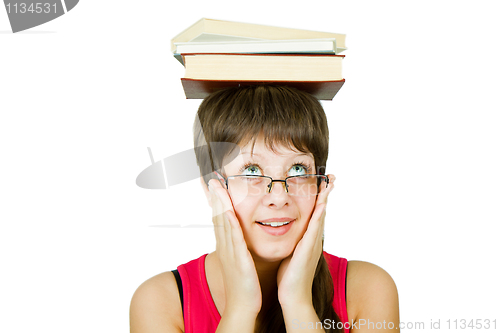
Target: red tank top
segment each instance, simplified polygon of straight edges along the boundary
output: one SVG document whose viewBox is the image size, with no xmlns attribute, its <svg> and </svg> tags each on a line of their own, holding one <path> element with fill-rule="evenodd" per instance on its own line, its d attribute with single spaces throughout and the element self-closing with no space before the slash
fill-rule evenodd
<svg viewBox="0 0 500 333">
<path fill-rule="evenodd" d="M 221 317 L 216 307 L 210 292 L 205 273 L 205 258 L 208 254 L 205 254 L 200 257 L 178 267 L 177 269 L 182 280 L 183 298 L 184 305 L 183 310 L 185 333 L 211 333 L 215 332 L 220 321 Z M 323 252 L 326 260 L 333 280 L 334 290 L 333 308 L 343 324 L 348 322 L 345 291 L 347 260 L 327 253 Z M 344 333 L 349 333 L 349 329 L 344 329 Z"/>
</svg>

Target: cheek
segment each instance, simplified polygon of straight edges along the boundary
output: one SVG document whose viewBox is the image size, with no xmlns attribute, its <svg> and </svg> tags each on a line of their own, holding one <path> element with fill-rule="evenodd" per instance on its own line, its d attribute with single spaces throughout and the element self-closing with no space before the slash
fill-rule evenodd
<svg viewBox="0 0 500 333">
<path fill-rule="evenodd" d="M 311 197 L 313 198 L 301 198 L 301 200 L 297 200 L 296 203 L 297 207 L 298 207 L 301 219 L 309 219 L 314 210 L 315 205 L 316 201 L 316 197 Z"/>
<path fill-rule="evenodd" d="M 241 199 L 231 197 L 232 201 L 235 212 L 236 215 L 241 224 L 246 225 L 248 221 L 252 219 L 258 204 L 258 199 L 247 198 Z"/>
<path fill-rule="evenodd" d="M 303 236 L 307 229 L 309 225 L 310 218 L 314 210 L 316 199 L 316 197 L 314 197 L 310 199 L 308 198 L 309 199 L 299 200 L 297 202 L 297 206 L 299 211 L 300 217 L 300 224 L 298 224 L 299 228 L 297 230 L 300 239 Z"/>
</svg>

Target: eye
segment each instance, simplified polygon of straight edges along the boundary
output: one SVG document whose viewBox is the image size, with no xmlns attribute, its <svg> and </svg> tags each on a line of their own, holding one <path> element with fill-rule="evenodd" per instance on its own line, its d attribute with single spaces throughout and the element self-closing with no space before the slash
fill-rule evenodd
<svg viewBox="0 0 500 333">
<path fill-rule="evenodd" d="M 289 176 L 294 176 L 303 175 L 307 174 L 307 169 L 304 165 L 300 164 L 297 164 L 293 166 L 292 167 L 289 171 Z"/>
<path fill-rule="evenodd" d="M 262 175 L 260 168 L 256 165 L 252 164 L 250 165 L 246 165 L 243 170 L 242 173 L 242 174 L 247 175 Z"/>
</svg>

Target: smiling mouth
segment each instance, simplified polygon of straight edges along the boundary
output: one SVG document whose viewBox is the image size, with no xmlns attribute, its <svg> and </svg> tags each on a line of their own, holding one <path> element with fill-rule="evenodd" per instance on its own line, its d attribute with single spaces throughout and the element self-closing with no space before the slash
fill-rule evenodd
<svg viewBox="0 0 500 333">
<path fill-rule="evenodd" d="M 291 221 L 281 222 L 273 222 L 275 221 L 269 222 L 263 222 L 257 221 L 255 222 L 264 226 L 279 227 L 286 225 L 294 221 L 295 220 L 289 220 Z"/>
</svg>

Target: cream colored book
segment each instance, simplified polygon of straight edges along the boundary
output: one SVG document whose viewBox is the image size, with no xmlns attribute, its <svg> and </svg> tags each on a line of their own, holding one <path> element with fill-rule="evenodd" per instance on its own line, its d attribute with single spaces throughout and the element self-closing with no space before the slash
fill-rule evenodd
<svg viewBox="0 0 500 333">
<path fill-rule="evenodd" d="M 209 80 L 252 81 L 333 81 L 342 80 L 342 62 L 343 56 L 328 54 L 305 55 L 299 54 L 289 54 L 283 55 L 275 54 L 271 55 L 267 54 L 188 54 L 183 56 L 185 67 L 185 79 Z"/>
<path fill-rule="evenodd" d="M 267 40 L 235 41 L 209 42 L 181 42 L 175 43 L 176 47 L 175 54 L 198 53 L 331 53 L 336 54 L 337 50 L 335 38 L 324 38 L 322 39 L 310 39 L 288 40 Z"/>
<path fill-rule="evenodd" d="M 335 39 L 337 52 L 339 53 L 347 49 L 345 45 L 346 34 L 343 34 L 296 29 L 246 23 L 217 20 L 203 18 L 173 38 L 171 42 L 171 46 L 172 52 L 176 53 L 176 47 L 175 43 L 196 42 L 227 42 L 248 41 L 271 40 L 287 40 L 310 39 Z"/>
</svg>

